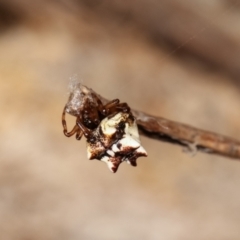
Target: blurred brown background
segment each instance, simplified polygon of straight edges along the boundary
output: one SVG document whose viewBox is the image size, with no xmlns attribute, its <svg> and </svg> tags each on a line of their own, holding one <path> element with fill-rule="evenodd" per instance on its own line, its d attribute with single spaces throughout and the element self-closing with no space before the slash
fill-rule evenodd
<svg viewBox="0 0 240 240">
<path fill-rule="evenodd" d="M 174 0 L 140 0 L 136 1 L 104 0 L 34 0 L 0 0 L 0 99 L 1 113 L 0 138 L 0 239 L 7 240 L 97 240 L 139 239 L 166 240 L 240 239 L 240 162 L 206 154 L 199 153 L 194 157 L 182 152 L 181 148 L 142 137 L 143 146 L 148 150 L 149 157 L 139 159 L 137 169 L 123 163 L 116 174 L 110 173 L 105 164 L 97 161 L 87 161 L 85 142 L 67 138 L 62 134 L 61 113 L 68 96 L 67 86 L 70 78 L 76 78 L 109 99 L 120 98 L 134 108 L 153 114 L 240 139 L 240 1 L 226 0 Z"/>
</svg>

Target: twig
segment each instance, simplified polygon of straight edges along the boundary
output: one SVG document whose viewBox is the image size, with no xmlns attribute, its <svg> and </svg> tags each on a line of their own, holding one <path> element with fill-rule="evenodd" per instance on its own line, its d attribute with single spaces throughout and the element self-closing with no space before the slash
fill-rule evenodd
<svg viewBox="0 0 240 240">
<path fill-rule="evenodd" d="M 142 134 L 148 137 L 180 145 L 185 146 L 194 153 L 199 150 L 207 153 L 211 153 L 220 155 L 232 158 L 240 159 L 240 141 L 231 138 L 215 133 L 195 128 L 191 126 L 172 121 L 159 117 L 155 117 L 144 113 L 139 111 L 132 111 L 137 119 L 138 126 Z"/>
</svg>

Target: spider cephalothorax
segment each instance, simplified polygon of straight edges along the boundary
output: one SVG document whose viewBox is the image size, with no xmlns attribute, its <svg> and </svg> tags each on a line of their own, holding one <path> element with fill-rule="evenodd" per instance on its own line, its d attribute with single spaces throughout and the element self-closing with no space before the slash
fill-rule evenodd
<svg viewBox="0 0 240 240">
<path fill-rule="evenodd" d="M 128 113 L 132 116 L 129 106 L 125 103 L 121 103 L 117 98 L 113 100 L 104 105 L 97 95 L 92 92 L 88 92 L 88 95 L 84 94 L 82 98 L 82 103 L 77 112 L 76 119 L 76 124 L 72 130 L 72 131 L 68 132 L 65 117 L 65 113 L 69 111 L 67 111 L 67 104 L 65 107 L 62 116 L 62 122 L 64 130 L 63 131 L 66 137 L 70 137 L 76 134 L 77 140 L 81 140 L 83 133 L 87 140 L 91 142 L 92 134 L 92 130 L 95 130 L 99 125 L 102 120 L 107 117 L 113 116 L 119 112 L 123 112 Z M 70 100 L 71 98 L 74 96 L 70 96 Z"/>
<path fill-rule="evenodd" d="M 122 103 L 117 99 L 112 100 L 104 105 L 98 96 L 90 89 L 80 84 L 76 84 L 70 95 L 69 100 L 64 109 L 62 116 L 63 131 L 65 136 L 69 137 L 76 134 L 76 139 L 80 140 L 83 134 L 86 138 L 87 142 L 88 159 L 97 159 L 107 163 L 111 171 L 116 172 L 121 162 L 126 161 L 136 167 L 136 159 L 141 156 L 147 156 L 146 151 L 141 146 L 137 128 L 136 121 L 127 103 Z M 68 133 L 65 117 L 66 112 L 76 117 L 76 123 L 73 129 Z"/>
</svg>

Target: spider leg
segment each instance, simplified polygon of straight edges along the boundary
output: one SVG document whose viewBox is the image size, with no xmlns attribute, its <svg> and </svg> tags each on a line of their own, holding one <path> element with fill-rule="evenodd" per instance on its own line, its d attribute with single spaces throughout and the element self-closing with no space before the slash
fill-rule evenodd
<svg viewBox="0 0 240 240">
<path fill-rule="evenodd" d="M 65 136 L 70 137 L 74 135 L 76 132 L 78 135 L 79 129 L 78 125 L 75 125 L 73 129 L 69 132 L 67 132 L 67 129 L 64 129 L 63 132 Z M 77 138 L 77 134 L 76 136 L 77 140 L 81 140 Z"/>
<path fill-rule="evenodd" d="M 76 139 L 79 140 L 80 140 L 83 134 L 82 130 L 79 128 L 78 129 L 78 130 L 76 134 Z"/>
<path fill-rule="evenodd" d="M 116 107 L 119 103 L 120 102 L 119 99 L 116 99 L 112 100 L 106 104 L 104 106 L 103 104 L 99 97 L 97 95 L 93 95 L 93 96 L 97 102 L 98 106 L 98 110 L 102 115 L 106 117 L 107 116 L 112 112 L 111 109 Z"/>
<path fill-rule="evenodd" d="M 65 136 L 70 137 L 74 135 L 74 134 L 79 132 L 80 129 L 79 129 L 78 125 L 75 125 L 73 129 L 69 132 L 68 132 L 67 128 L 67 124 L 65 119 L 66 111 L 66 107 L 65 107 L 62 114 L 62 120 L 63 132 Z"/>
<path fill-rule="evenodd" d="M 79 121 L 78 120 L 77 124 L 79 128 L 80 130 L 81 128 L 82 133 L 86 138 L 88 140 L 92 141 L 94 137 L 93 136 L 92 131 L 90 130 L 86 127 Z"/>
<path fill-rule="evenodd" d="M 130 108 L 127 103 L 120 103 L 116 106 L 116 110 L 117 110 L 121 111 L 125 113 L 129 113 L 130 112 Z"/>
<path fill-rule="evenodd" d="M 126 113 L 130 113 L 131 111 L 131 110 L 127 103 L 120 103 L 115 106 L 113 106 L 110 110 L 109 108 L 108 117 L 111 117 L 120 112 Z"/>
<path fill-rule="evenodd" d="M 111 109 L 113 107 L 117 106 L 119 104 L 120 100 L 119 99 L 115 99 L 113 100 L 112 100 L 103 106 L 106 107 L 104 108 Z"/>
<path fill-rule="evenodd" d="M 132 116 L 130 107 L 129 107 L 127 103 L 121 103 L 117 104 L 118 105 L 112 107 L 112 108 L 108 110 L 108 118 L 112 118 L 114 116 L 118 113 L 121 112 L 125 113 L 129 113 L 129 117 L 130 115 Z"/>
</svg>

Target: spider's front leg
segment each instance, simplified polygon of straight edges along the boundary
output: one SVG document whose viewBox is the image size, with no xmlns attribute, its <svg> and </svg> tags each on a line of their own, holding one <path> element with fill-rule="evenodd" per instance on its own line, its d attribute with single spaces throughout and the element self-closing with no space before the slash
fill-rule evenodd
<svg viewBox="0 0 240 240">
<path fill-rule="evenodd" d="M 98 109 L 103 116 L 105 116 L 105 117 L 119 112 L 123 112 L 128 113 L 130 112 L 130 108 L 127 103 L 120 103 L 119 99 L 115 99 L 111 101 L 104 105 L 103 105 L 101 100 L 100 100 L 98 96 L 94 95 L 95 98 L 98 104 Z"/>
<path fill-rule="evenodd" d="M 105 114 L 103 115 L 108 116 L 109 116 L 109 115 L 117 112 L 121 112 L 128 113 L 130 112 L 130 108 L 127 103 L 120 103 L 119 99 L 115 99 L 109 102 L 105 105 L 102 107 Z"/>
<path fill-rule="evenodd" d="M 63 132 L 66 137 L 70 137 L 74 135 L 76 132 L 76 139 L 79 140 L 81 139 L 82 134 L 83 134 L 81 130 L 78 126 L 77 123 L 74 127 L 69 133 L 67 129 L 67 124 L 65 119 L 66 111 L 66 107 L 65 107 L 62 114 L 62 120 Z"/>
<path fill-rule="evenodd" d="M 113 117 L 115 115 L 120 112 L 126 113 L 130 113 L 131 112 L 130 108 L 127 103 L 119 103 L 119 101 L 120 100 L 116 99 L 103 106 L 106 108 L 107 115 L 105 115 L 109 118 Z"/>
<path fill-rule="evenodd" d="M 78 130 L 76 134 L 76 140 L 81 140 L 81 138 L 83 134 L 82 130 L 79 128 L 78 129 Z"/>
<path fill-rule="evenodd" d="M 116 110 L 121 111 L 125 113 L 129 113 L 131 110 L 127 103 L 120 103 L 116 106 Z"/>
</svg>

